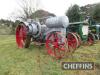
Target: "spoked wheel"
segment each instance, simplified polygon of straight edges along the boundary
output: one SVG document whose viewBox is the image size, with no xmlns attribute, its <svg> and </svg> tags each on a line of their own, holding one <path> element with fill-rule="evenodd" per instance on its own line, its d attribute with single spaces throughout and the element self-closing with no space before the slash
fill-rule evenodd
<svg viewBox="0 0 100 75">
<path fill-rule="evenodd" d="M 69 32 L 67 35 L 68 45 L 69 50 L 72 52 L 77 48 L 79 43 L 78 40 L 77 36 L 73 33 Z"/>
<path fill-rule="evenodd" d="M 19 23 L 19 24 L 16 29 L 16 42 L 18 46 L 18 48 L 20 48 L 27 47 L 25 48 L 29 47 L 30 41 L 30 37 L 28 36 L 27 38 L 27 28 L 24 23 Z"/>
<path fill-rule="evenodd" d="M 95 41 L 95 37 L 94 34 L 90 33 L 88 35 L 88 40 L 87 38 L 88 45 L 93 45 Z"/>
<path fill-rule="evenodd" d="M 68 50 L 67 39 L 63 37 L 60 33 L 54 32 L 49 34 L 48 33 L 46 40 L 46 46 L 48 54 L 58 59 L 59 59 L 65 56 L 65 54 L 67 51 Z"/>
<path fill-rule="evenodd" d="M 78 33 L 73 33 L 77 36 L 78 40 L 78 48 L 80 46 L 82 42 L 81 39 L 81 38 Z"/>
</svg>

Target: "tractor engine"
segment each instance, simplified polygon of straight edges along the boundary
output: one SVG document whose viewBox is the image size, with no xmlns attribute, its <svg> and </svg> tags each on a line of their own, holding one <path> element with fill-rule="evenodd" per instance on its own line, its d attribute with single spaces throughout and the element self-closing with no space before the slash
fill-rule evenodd
<svg viewBox="0 0 100 75">
<path fill-rule="evenodd" d="M 28 33 L 26 34 L 31 35 L 35 38 L 40 37 L 41 33 L 43 36 L 43 34 L 47 35 L 46 34 L 51 32 L 54 31 L 63 31 L 64 28 L 65 30 L 67 26 L 68 28 L 69 21 L 67 17 L 68 16 L 62 16 L 58 17 L 51 17 L 47 19 L 46 20 L 45 24 L 43 25 L 42 25 L 38 22 L 31 20 L 25 23 L 25 25 L 27 25 L 28 32 L 27 30 Z"/>
<path fill-rule="evenodd" d="M 52 17 L 47 19 L 45 23 L 48 29 L 49 30 L 45 33 L 47 34 L 51 32 L 61 32 L 64 37 L 66 36 L 66 29 L 69 25 L 69 20 L 67 16 L 60 16 L 56 17 Z"/>
<path fill-rule="evenodd" d="M 66 16 L 61 16 L 57 17 L 52 17 L 47 19 L 45 24 L 47 24 L 45 25 L 49 28 L 64 28 L 68 27 L 69 23 L 68 17 Z"/>
</svg>

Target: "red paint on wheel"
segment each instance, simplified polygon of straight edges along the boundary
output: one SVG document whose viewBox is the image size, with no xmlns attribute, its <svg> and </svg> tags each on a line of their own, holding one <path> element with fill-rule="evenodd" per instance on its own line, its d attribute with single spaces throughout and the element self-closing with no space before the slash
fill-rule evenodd
<svg viewBox="0 0 100 75">
<path fill-rule="evenodd" d="M 23 48 L 24 47 L 27 34 L 27 30 L 26 26 L 22 23 L 21 25 L 20 23 L 16 29 L 16 42 L 19 48 Z"/>
<path fill-rule="evenodd" d="M 66 42 L 67 44 L 66 40 L 67 42 L 66 38 L 64 38 L 58 33 L 55 32 L 47 35 L 46 44 L 47 53 L 52 56 L 58 59 L 59 59 L 63 57 L 64 57 L 65 53 L 67 49 L 67 46 Z M 64 39 L 63 43 L 62 40 L 62 39 Z"/>
<path fill-rule="evenodd" d="M 68 47 L 73 49 L 74 51 L 78 46 L 78 39 L 74 33 L 69 32 L 67 35 L 68 43 Z"/>
</svg>

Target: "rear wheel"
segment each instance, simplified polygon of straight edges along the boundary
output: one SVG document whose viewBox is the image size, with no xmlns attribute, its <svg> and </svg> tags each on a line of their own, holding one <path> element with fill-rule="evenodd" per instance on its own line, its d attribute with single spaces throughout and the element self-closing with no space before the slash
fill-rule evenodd
<svg viewBox="0 0 100 75">
<path fill-rule="evenodd" d="M 78 48 L 80 46 L 82 42 L 81 39 L 81 38 L 78 33 L 75 33 L 76 37 L 77 35 L 78 41 Z"/>
<path fill-rule="evenodd" d="M 31 37 L 27 36 L 27 32 L 28 32 L 27 26 L 23 23 L 22 22 L 20 23 L 19 24 L 16 29 L 16 42 L 18 46 L 18 48 L 25 48 L 23 47 L 28 48 L 30 44 L 30 41 Z"/>
</svg>

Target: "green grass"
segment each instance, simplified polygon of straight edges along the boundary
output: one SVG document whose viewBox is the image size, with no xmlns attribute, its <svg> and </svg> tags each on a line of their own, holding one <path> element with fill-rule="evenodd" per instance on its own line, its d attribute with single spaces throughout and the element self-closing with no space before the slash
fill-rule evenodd
<svg viewBox="0 0 100 75">
<path fill-rule="evenodd" d="M 46 51 L 45 47 L 40 47 L 32 45 L 31 45 L 29 49 L 18 49 L 15 41 L 15 36 L 13 35 L 0 35 L 0 75 L 100 75 L 100 71 L 99 73 L 100 67 L 97 67 L 100 66 L 100 42 L 97 42 L 99 43 L 92 45 L 94 46 L 82 46 L 75 51 L 76 52 L 72 54 L 65 58 L 60 60 L 56 60 L 50 57 L 46 52 Z M 78 62 L 83 61 L 81 62 L 85 61 L 88 62 L 86 61 L 91 61 L 95 62 L 96 65 L 99 65 L 94 68 L 96 69 L 94 70 L 79 70 L 81 71 L 77 70 L 76 71 L 74 70 L 62 70 L 61 67 L 61 62 L 63 62 L 64 61 L 69 62 L 76 61 L 80 61 Z"/>
</svg>

